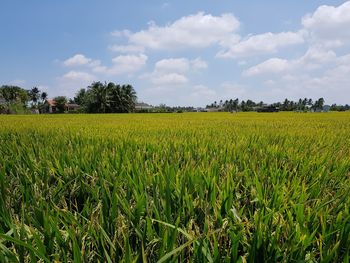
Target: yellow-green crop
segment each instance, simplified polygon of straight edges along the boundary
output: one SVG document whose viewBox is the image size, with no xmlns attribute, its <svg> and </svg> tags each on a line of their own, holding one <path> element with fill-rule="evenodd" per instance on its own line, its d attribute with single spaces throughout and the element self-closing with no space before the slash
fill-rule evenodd
<svg viewBox="0 0 350 263">
<path fill-rule="evenodd" d="M 350 244 L 350 113 L 282 113 L 272 114 L 244 113 L 185 113 L 179 114 L 72 115 L 14 116 L 0 116 L 0 262 L 73 262 L 292 262 L 296 261 L 315 262 L 349 262 Z"/>
</svg>

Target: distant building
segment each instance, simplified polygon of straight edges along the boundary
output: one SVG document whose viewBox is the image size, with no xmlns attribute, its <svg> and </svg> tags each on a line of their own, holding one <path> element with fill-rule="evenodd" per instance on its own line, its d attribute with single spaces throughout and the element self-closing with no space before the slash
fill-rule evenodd
<svg viewBox="0 0 350 263">
<path fill-rule="evenodd" d="M 224 111 L 224 107 L 210 107 L 205 109 L 207 110 L 205 111 L 210 112 L 220 112 Z"/>
<path fill-rule="evenodd" d="M 135 106 L 135 110 L 137 111 L 150 110 L 154 108 L 153 106 L 143 102 L 138 102 L 140 103 L 136 103 Z"/>
<path fill-rule="evenodd" d="M 80 109 L 81 106 L 77 104 L 73 103 L 67 103 L 65 106 L 65 111 L 68 112 L 75 112 L 79 109 Z"/>
<path fill-rule="evenodd" d="M 47 99 L 44 104 L 44 108 L 48 111 L 45 112 L 52 113 L 56 113 L 56 102 L 52 99 Z"/>
<path fill-rule="evenodd" d="M 47 99 L 44 104 L 43 107 L 43 112 L 46 113 L 56 113 L 57 111 L 56 103 L 55 100 L 51 99 Z M 65 112 L 73 112 L 79 109 L 80 107 L 80 105 L 72 103 L 66 103 L 65 106 Z"/>
</svg>

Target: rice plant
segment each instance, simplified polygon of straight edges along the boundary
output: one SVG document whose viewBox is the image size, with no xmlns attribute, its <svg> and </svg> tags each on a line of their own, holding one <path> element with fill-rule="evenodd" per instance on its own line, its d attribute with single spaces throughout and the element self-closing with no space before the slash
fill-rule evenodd
<svg viewBox="0 0 350 263">
<path fill-rule="evenodd" d="M 242 113 L 238 114 L 220 113 L 145 114 L 10 116 L 0 116 L 0 262 L 297 262 L 349 262 L 350 246 L 350 113 L 313 114 L 280 113 L 274 114 Z"/>
</svg>

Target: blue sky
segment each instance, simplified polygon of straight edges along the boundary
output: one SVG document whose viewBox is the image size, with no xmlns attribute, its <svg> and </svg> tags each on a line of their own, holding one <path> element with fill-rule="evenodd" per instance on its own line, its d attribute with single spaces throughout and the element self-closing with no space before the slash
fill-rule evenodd
<svg viewBox="0 0 350 263">
<path fill-rule="evenodd" d="M 156 104 L 204 106 L 215 100 L 235 98 L 261 100 L 268 102 L 302 97 L 325 98 L 327 103 L 350 103 L 350 1 L 231 1 L 227 0 L 215 1 L 150 1 L 74 0 L 48 1 L 2 0 L 0 4 L 0 84 L 13 84 L 28 88 L 35 86 L 47 91 L 50 97 L 62 94 L 72 98 L 76 91 L 87 86 L 94 81 L 113 81 L 121 84 L 130 83 L 135 87 L 140 101 Z"/>
</svg>

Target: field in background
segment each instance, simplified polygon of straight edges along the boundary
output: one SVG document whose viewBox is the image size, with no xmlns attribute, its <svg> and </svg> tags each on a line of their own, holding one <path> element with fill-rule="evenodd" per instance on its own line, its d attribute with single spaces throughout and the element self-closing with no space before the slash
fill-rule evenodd
<svg viewBox="0 0 350 263">
<path fill-rule="evenodd" d="M 350 113 L 301 114 L 293 113 L 262 114 L 256 113 L 185 113 L 179 114 L 72 115 L 12 116 L 0 116 L 0 262 L 32 261 L 91 262 L 223 262 L 285 261 L 302 260 L 309 262 L 338 262 L 349 260 L 350 246 Z"/>
</svg>

